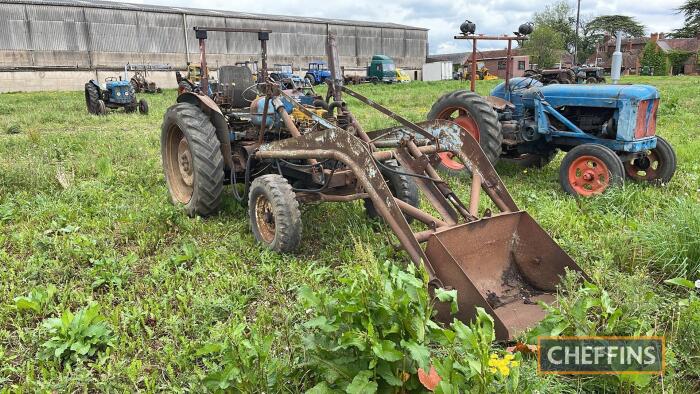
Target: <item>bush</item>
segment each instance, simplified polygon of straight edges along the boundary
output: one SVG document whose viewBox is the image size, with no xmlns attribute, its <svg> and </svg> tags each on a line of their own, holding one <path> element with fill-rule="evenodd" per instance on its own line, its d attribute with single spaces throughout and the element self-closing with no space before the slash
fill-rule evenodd
<svg viewBox="0 0 700 394">
<path fill-rule="evenodd" d="M 640 63 L 642 67 L 647 66 L 653 68 L 655 76 L 664 76 L 668 74 L 668 60 L 666 56 L 658 47 L 655 42 L 649 41 L 645 46 L 642 53 L 642 57 Z"/>
<path fill-rule="evenodd" d="M 353 279 L 340 278 L 341 286 L 334 292 L 315 292 L 307 287 L 302 287 L 298 293 L 303 305 L 310 309 L 312 316 L 304 325 L 309 331 L 304 341 L 313 365 L 321 382 L 318 387 L 327 387 L 355 392 L 369 392 L 397 387 L 416 389 L 421 386 L 417 376 L 418 368 L 428 369 L 430 362 L 430 352 L 427 346 L 430 332 L 438 327 L 430 321 L 432 310 L 430 299 L 426 290 L 427 279 L 418 277 L 412 264 L 405 272 L 389 262 L 382 264 L 372 261 L 353 275 Z"/>
<path fill-rule="evenodd" d="M 514 392 L 518 385 L 520 356 L 491 351 L 495 335 L 493 318 L 479 307 L 475 321 L 468 325 L 456 320 L 445 329 L 431 320 L 433 313 L 432 299 L 427 290 L 428 278 L 424 271 L 418 272 L 412 264 L 404 270 L 388 261 L 380 265 L 371 255 L 364 266 L 355 267 L 352 273 L 339 280 L 341 284 L 337 290 L 315 292 L 307 287 L 300 288 L 299 297 L 312 316 L 304 325 L 309 331 L 304 341 L 318 383 L 310 392 L 323 393 L 341 389 L 349 393 L 406 392 L 422 391 L 425 387 L 437 393 L 451 393 L 462 387 L 473 387 L 476 392 Z M 436 289 L 435 297 L 450 304 L 453 312 L 457 311 L 456 290 Z"/>
<path fill-rule="evenodd" d="M 114 346 L 115 337 L 111 329 L 107 324 L 104 317 L 100 313 L 100 305 L 93 302 L 86 307 L 74 314 L 68 310 L 64 311 L 61 318 L 48 318 L 42 324 L 51 337 L 41 345 L 40 358 L 47 360 L 54 360 L 62 364 L 71 364 L 87 359 L 92 359 Z"/>
</svg>

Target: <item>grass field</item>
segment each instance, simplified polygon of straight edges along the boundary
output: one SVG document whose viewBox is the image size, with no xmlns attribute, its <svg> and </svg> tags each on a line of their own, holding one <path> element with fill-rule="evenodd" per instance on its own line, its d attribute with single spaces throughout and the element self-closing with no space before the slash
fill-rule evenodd
<svg viewBox="0 0 700 394">
<path fill-rule="evenodd" d="M 161 168 L 159 139 L 162 116 L 177 94 L 172 90 L 149 96 L 150 115 L 112 113 L 104 117 L 87 115 L 82 92 L 0 94 L 0 391 L 21 392 L 120 391 L 201 391 L 216 371 L 225 370 L 240 385 L 233 391 L 300 392 L 322 380 L 302 341 L 310 311 L 297 297 L 301 285 L 322 293 L 346 287 L 385 259 L 404 264 L 408 260 L 389 246 L 389 229 L 366 219 L 361 203 L 305 206 L 302 250 L 292 255 L 278 255 L 261 249 L 250 233 L 245 209 L 227 198 L 220 215 L 206 219 L 191 219 L 170 204 Z M 673 278 L 700 280 L 700 77 L 634 78 L 623 82 L 654 84 L 662 94 L 657 132 L 669 140 L 678 154 L 678 169 L 671 183 L 660 188 L 630 183 L 595 199 L 577 200 L 562 193 L 557 179 L 560 156 L 542 170 L 526 170 L 500 163 L 497 169 L 516 200 L 590 275 L 597 288 L 574 290 L 561 297 L 561 307 L 555 314 L 563 334 L 666 335 L 670 351 L 665 378 L 641 382 L 600 378 L 537 377 L 533 360 L 525 360 L 520 367 L 520 392 L 635 391 L 695 392 L 700 389 L 700 302 L 695 291 L 663 282 Z M 361 86 L 357 90 L 412 120 L 423 120 L 434 100 L 443 93 L 463 86 L 456 81 L 388 86 Z M 384 117 L 348 101 L 367 130 L 391 125 Z M 495 83 L 479 83 L 478 91 L 485 95 Z M 615 321 L 599 309 L 619 310 Z M 77 357 L 78 362 L 64 361 L 63 356 Z M 74 332 L 82 332 L 86 338 L 72 338 Z M 64 317 L 65 324 L 50 319 Z"/>
</svg>

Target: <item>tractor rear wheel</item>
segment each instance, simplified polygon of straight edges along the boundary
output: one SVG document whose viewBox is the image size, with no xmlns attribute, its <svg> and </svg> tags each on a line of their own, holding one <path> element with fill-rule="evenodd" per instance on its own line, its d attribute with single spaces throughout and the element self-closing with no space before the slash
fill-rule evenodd
<svg viewBox="0 0 700 394">
<path fill-rule="evenodd" d="M 624 163 L 625 172 L 628 177 L 636 181 L 645 181 L 657 185 L 661 185 L 669 182 L 675 173 L 676 167 L 676 156 L 672 147 L 666 140 L 661 137 L 657 136 L 657 144 L 655 148 L 649 151 L 643 156 Z"/>
<path fill-rule="evenodd" d="M 393 196 L 417 208 L 420 208 L 420 204 L 418 188 L 413 177 L 390 171 L 380 167 L 381 172 Z M 364 205 L 367 216 L 373 219 L 381 217 L 374 205 L 371 199 L 364 199 Z M 403 168 L 396 161 L 388 161 L 381 164 L 394 171 L 402 172 Z M 412 217 L 405 215 L 407 222 L 410 223 L 414 220 Z"/>
<path fill-rule="evenodd" d="M 219 142 L 216 135 L 216 131 L 208 116 L 197 106 L 187 103 L 179 103 L 170 107 L 165 115 L 161 133 L 161 152 L 166 181 L 172 201 L 175 205 L 183 206 L 189 216 L 208 216 L 214 214 L 219 208 L 223 189 L 224 173 L 224 165 Z"/>
<path fill-rule="evenodd" d="M 273 251 L 284 253 L 293 251 L 297 248 L 301 240 L 302 228 L 301 216 L 298 202 L 292 187 L 285 178 L 277 174 L 268 174 L 256 178 L 251 184 L 249 193 L 248 212 L 252 231 L 255 238 Z"/>
<path fill-rule="evenodd" d="M 559 177 L 560 183 L 565 192 L 574 196 L 588 197 L 603 193 L 611 186 L 622 185 L 624 181 L 624 167 L 622 161 L 616 153 L 603 145 L 587 143 L 577 146 L 570 150 L 562 160 Z"/>
<path fill-rule="evenodd" d="M 145 115 L 147 115 L 149 110 L 148 104 L 146 100 L 145 99 L 141 99 L 139 102 L 138 107 L 139 113 Z"/>
<path fill-rule="evenodd" d="M 98 100 L 100 99 L 99 95 L 99 91 L 97 87 L 91 82 L 85 83 L 85 97 L 87 110 L 91 114 L 99 115 L 99 107 Z"/>
<path fill-rule="evenodd" d="M 477 94 L 466 90 L 458 90 L 442 96 L 435 102 L 427 116 L 428 120 L 443 119 L 452 121 L 464 128 L 479 144 L 489 161 L 495 165 L 501 155 L 503 136 L 497 114 L 486 100 Z M 464 176 L 464 165 L 453 159 L 451 152 L 438 153 L 440 160 L 438 168 L 451 175 Z"/>
</svg>

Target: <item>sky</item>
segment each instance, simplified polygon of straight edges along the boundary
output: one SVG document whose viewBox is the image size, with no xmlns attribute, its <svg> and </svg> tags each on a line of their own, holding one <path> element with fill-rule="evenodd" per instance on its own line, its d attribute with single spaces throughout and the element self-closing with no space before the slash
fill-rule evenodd
<svg viewBox="0 0 700 394">
<path fill-rule="evenodd" d="M 268 14 L 347 19 L 380 22 L 390 22 L 431 29 L 428 34 L 430 54 L 461 52 L 469 49 L 469 44 L 464 40 L 454 40 L 453 36 L 459 32 L 459 26 L 466 18 L 476 23 L 477 33 L 490 34 L 503 34 L 515 31 L 521 23 L 532 20 L 533 11 L 540 11 L 553 0 L 487 0 L 483 2 L 460 0 L 394 0 L 388 1 L 366 0 L 324 0 L 315 2 L 295 0 L 199 0 L 194 2 L 190 0 L 127 0 L 127 2 L 158 5 L 199 8 Z M 581 0 L 581 16 L 620 14 L 633 16 L 646 27 L 645 33 L 668 32 L 683 25 L 683 17 L 675 11 L 685 0 Z M 501 48 L 501 44 L 485 42 L 478 47 L 483 50 Z"/>
</svg>

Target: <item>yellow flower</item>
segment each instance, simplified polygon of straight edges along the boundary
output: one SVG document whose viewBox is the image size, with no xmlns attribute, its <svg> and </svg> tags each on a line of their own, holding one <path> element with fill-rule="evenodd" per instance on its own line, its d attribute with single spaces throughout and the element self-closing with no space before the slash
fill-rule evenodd
<svg viewBox="0 0 700 394">
<path fill-rule="evenodd" d="M 488 362 L 489 370 L 492 374 L 498 372 L 505 377 L 509 376 L 511 367 L 516 367 L 520 365 L 519 361 L 514 360 L 515 356 L 511 354 L 506 354 L 503 358 L 499 358 L 497 354 L 491 354 Z"/>
</svg>

